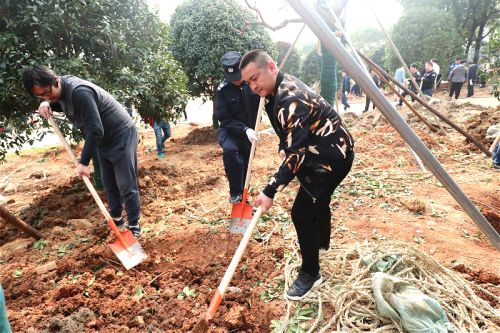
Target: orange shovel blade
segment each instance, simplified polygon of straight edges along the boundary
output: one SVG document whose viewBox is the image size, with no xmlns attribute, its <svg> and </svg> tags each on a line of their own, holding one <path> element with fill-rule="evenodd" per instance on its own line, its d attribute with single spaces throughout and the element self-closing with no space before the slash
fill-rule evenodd
<svg viewBox="0 0 500 333">
<path fill-rule="evenodd" d="M 237 233 L 244 234 L 252 218 L 253 210 L 253 206 L 245 202 L 241 202 L 233 205 L 231 214 L 230 229 L 230 233 Z"/>
<path fill-rule="evenodd" d="M 143 250 L 138 242 L 129 230 L 124 232 L 120 232 L 120 236 L 117 241 L 108 244 L 123 265 L 127 270 L 134 267 L 143 261 L 147 256 Z"/>
</svg>

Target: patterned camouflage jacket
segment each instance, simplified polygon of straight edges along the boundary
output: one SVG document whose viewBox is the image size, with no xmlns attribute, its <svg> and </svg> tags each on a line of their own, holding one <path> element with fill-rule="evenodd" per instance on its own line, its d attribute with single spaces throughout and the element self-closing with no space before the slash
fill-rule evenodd
<svg viewBox="0 0 500 333">
<path fill-rule="evenodd" d="M 293 76 L 286 74 L 279 73 L 277 78 L 274 96 L 268 96 L 266 107 L 271 123 L 280 140 L 280 150 L 284 149 L 286 157 L 275 175 L 270 179 L 269 183 L 263 191 L 265 195 L 272 198 L 276 192 L 282 190 L 296 175 L 305 190 L 315 199 L 320 195 L 334 172 L 336 163 L 351 156 L 354 144 L 352 136 L 343 125 L 340 117 L 330 104 L 301 81 Z"/>
</svg>

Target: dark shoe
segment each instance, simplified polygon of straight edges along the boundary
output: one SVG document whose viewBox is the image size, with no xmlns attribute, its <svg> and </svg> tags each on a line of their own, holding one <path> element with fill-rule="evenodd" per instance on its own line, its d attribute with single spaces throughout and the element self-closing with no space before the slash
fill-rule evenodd
<svg viewBox="0 0 500 333">
<path fill-rule="evenodd" d="M 298 276 L 293 283 L 286 293 L 286 297 L 291 300 L 300 300 L 306 297 L 310 293 L 312 289 L 318 286 L 322 283 L 323 279 L 319 272 L 315 277 L 307 273 L 300 271 Z"/>
<path fill-rule="evenodd" d="M 241 202 L 242 200 L 242 195 L 240 194 L 238 195 L 230 196 L 229 201 L 230 204 L 236 204 Z"/>
<path fill-rule="evenodd" d="M 499 170 L 500 170 L 500 164 L 497 164 L 493 163 L 493 168 Z"/>
<path fill-rule="evenodd" d="M 115 224 L 118 229 L 121 229 L 125 228 L 125 220 L 122 218 L 118 218 L 120 219 L 113 218 Z M 104 221 L 104 225 L 108 226 L 108 222 L 106 221 Z"/>
<path fill-rule="evenodd" d="M 139 223 L 136 224 L 138 225 L 130 226 L 129 224 L 128 229 L 130 230 L 132 234 L 135 238 L 139 238 L 141 235 L 141 233 L 142 231 Z"/>
</svg>

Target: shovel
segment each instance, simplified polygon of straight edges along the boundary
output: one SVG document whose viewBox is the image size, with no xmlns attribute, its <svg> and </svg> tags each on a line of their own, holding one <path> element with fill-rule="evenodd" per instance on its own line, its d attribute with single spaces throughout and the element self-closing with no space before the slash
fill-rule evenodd
<svg viewBox="0 0 500 333">
<path fill-rule="evenodd" d="M 83 176 L 83 180 L 94 199 L 99 207 L 101 212 L 118 240 L 113 243 L 109 243 L 110 248 L 115 254 L 123 265 L 127 270 L 134 267 L 143 261 L 147 256 L 136 239 L 129 230 L 122 232 L 119 231 L 115 224 L 113 219 L 110 215 L 89 179 L 85 176 Z M 57 125 L 52 117 L 48 117 L 48 121 L 71 157 L 72 161 L 78 166 L 78 162 L 74 153 Z"/>
<path fill-rule="evenodd" d="M 251 220 L 237 249 L 221 281 L 212 298 L 206 314 L 204 317 L 199 320 L 192 331 L 192 333 L 200 333 L 208 331 L 208 324 L 210 320 L 214 318 L 215 314 L 218 309 L 223 298 L 226 290 L 233 276 L 236 269 L 247 246 L 254 229 L 262 213 L 262 207 L 260 205 L 255 214 Z"/>
<path fill-rule="evenodd" d="M 229 228 L 231 233 L 237 233 L 244 234 L 252 218 L 253 206 L 247 203 L 248 194 L 251 171 L 252 164 L 255 153 L 256 146 L 256 142 L 252 142 L 248 165 L 243 192 L 242 198 L 241 202 L 233 205 L 231 213 L 230 228 Z M 256 135 L 258 132 L 258 128 L 260 123 L 262 112 L 265 102 L 265 97 L 260 98 L 255 128 Z"/>
</svg>

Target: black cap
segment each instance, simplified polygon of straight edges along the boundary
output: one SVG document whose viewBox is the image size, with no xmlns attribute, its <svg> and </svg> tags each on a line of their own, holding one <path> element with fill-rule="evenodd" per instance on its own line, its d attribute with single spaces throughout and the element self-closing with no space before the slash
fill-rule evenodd
<svg viewBox="0 0 500 333">
<path fill-rule="evenodd" d="M 242 57 L 240 52 L 235 51 L 229 51 L 223 55 L 220 61 L 223 66 L 224 70 L 225 79 L 230 82 L 237 81 L 241 79 L 241 73 L 239 69 L 239 65 Z"/>
</svg>

